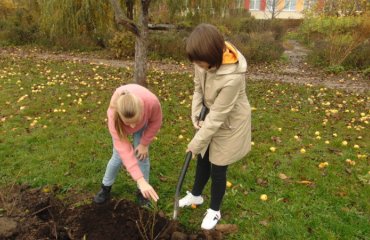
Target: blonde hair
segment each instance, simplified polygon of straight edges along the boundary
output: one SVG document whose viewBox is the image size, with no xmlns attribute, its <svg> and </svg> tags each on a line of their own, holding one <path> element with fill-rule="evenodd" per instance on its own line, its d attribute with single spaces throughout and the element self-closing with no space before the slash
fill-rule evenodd
<svg viewBox="0 0 370 240">
<path fill-rule="evenodd" d="M 128 92 L 123 92 L 117 99 L 115 105 L 115 113 L 114 118 L 115 128 L 117 132 L 120 139 L 127 139 L 127 135 L 124 130 L 124 126 L 123 128 L 124 123 L 123 119 L 129 120 L 133 122 L 137 122 L 139 121 L 142 114 L 142 106 L 139 98 L 136 96 Z"/>
</svg>

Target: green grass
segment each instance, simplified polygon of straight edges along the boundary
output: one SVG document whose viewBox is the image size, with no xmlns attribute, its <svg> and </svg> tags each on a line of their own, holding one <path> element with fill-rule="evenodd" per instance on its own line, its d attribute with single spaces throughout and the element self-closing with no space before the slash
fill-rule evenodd
<svg viewBox="0 0 370 240">
<path fill-rule="evenodd" d="M 370 239 L 370 188 L 369 145 L 368 122 L 370 118 L 368 93 L 361 95 L 311 86 L 302 86 L 270 82 L 247 82 L 247 93 L 253 109 L 252 121 L 254 146 L 248 157 L 229 167 L 228 180 L 234 185 L 227 190 L 222 207 L 222 223 L 230 223 L 239 225 L 239 232 L 230 236 L 226 239 Z M 0 184 L 27 183 L 33 186 L 59 185 L 64 192 L 73 187 L 76 191 L 95 193 L 98 189 L 112 150 L 111 138 L 106 126 L 106 111 L 111 95 L 116 87 L 132 80 L 132 69 L 119 69 L 68 61 L 60 62 L 4 57 L 0 59 L 0 105 L 1 117 L 0 160 Z M 179 73 L 150 72 L 148 77 L 150 89 L 160 97 L 164 114 L 164 123 L 158 137 L 151 145 L 151 182 L 160 195 L 159 207 L 171 218 L 173 209 L 173 199 L 178 176 L 184 159 L 186 146 L 195 132 L 189 120 L 192 88 L 192 75 Z M 196 209 L 181 210 L 180 221 L 190 229 L 198 230 L 209 201 L 209 184 L 205 191 L 206 204 Z M 118 178 L 113 189 L 114 196 L 134 199 L 133 192 L 137 186 L 124 171 Z M 192 161 L 182 191 L 191 188 L 195 165 Z M 267 194 L 268 201 L 260 201 L 260 194 Z M 321 169 L 317 166 L 323 162 L 328 162 L 328 167 Z M 347 164 L 346 159 L 356 161 L 354 166 Z M 284 174 L 289 178 L 281 179 L 279 174 Z M 316 130 L 322 139 L 316 139 Z M 270 147 L 276 147 L 276 152 L 270 151 Z M 303 184 L 299 181 L 310 181 L 310 184 Z M 342 141 L 347 141 L 349 145 L 343 146 Z M 303 154 L 299 151 L 303 148 L 307 151 Z"/>
</svg>

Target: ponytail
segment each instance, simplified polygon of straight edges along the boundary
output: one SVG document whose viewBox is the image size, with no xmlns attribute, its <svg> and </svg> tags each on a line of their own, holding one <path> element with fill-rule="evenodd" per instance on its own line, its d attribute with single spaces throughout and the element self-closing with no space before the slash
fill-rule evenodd
<svg viewBox="0 0 370 240">
<path fill-rule="evenodd" d="M 122 140 L 126 140 L 127 138 L 127 134 L 124 130 L 124 123 L 123 119 L 126 119 L 134 122 L 138 122 L 139 121 L 142 114 L 142 106 L 139 98 L 136 96 L 128 92 L 123 92 L 117 99 L 115 104 L 116 110 L 114 116 L 114 120 L 115 128 L 117 132 L 120 139 Z"/>
</svg>

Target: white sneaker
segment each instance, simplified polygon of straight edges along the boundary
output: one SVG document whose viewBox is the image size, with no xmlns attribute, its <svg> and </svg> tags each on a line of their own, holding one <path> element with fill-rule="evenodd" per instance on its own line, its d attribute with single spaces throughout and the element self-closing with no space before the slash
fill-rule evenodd
<svg viewBox="0 0 370 240">
<path fill-rule="evenodd" d="M 203 203 L 204 201 L 203 197 L 201 196 L 193 196 L 191 192 L 187 191 L 187 195 L 181 199 L 179 201 L 179 207 L 191 206 L 192 204 L 199 205 Z"/>
<path fill-rule="evenodd" d="M 220 211 L 215 211 L 211 209 L 207 209 L 207 211 L 201 225 L 201 228 L 205 230 L 210 230 L 214 228 L 219 220 L 221 219 L 221 215 Z"/>
</svg>

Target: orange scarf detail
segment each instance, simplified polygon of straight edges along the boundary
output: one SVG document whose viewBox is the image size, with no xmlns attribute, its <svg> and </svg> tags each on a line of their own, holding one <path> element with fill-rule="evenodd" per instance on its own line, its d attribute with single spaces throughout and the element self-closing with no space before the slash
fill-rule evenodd
<svg viewBox="0 0 370 240">
<path fill-rule="evenodd" d="M 238 62 L 238 55 L 237 51 L 230 43 L 226 42 L 225 41 L 226 48 L 225 52 L 223 54 L 222 64 L 232 64 Z"/>
</svg>

